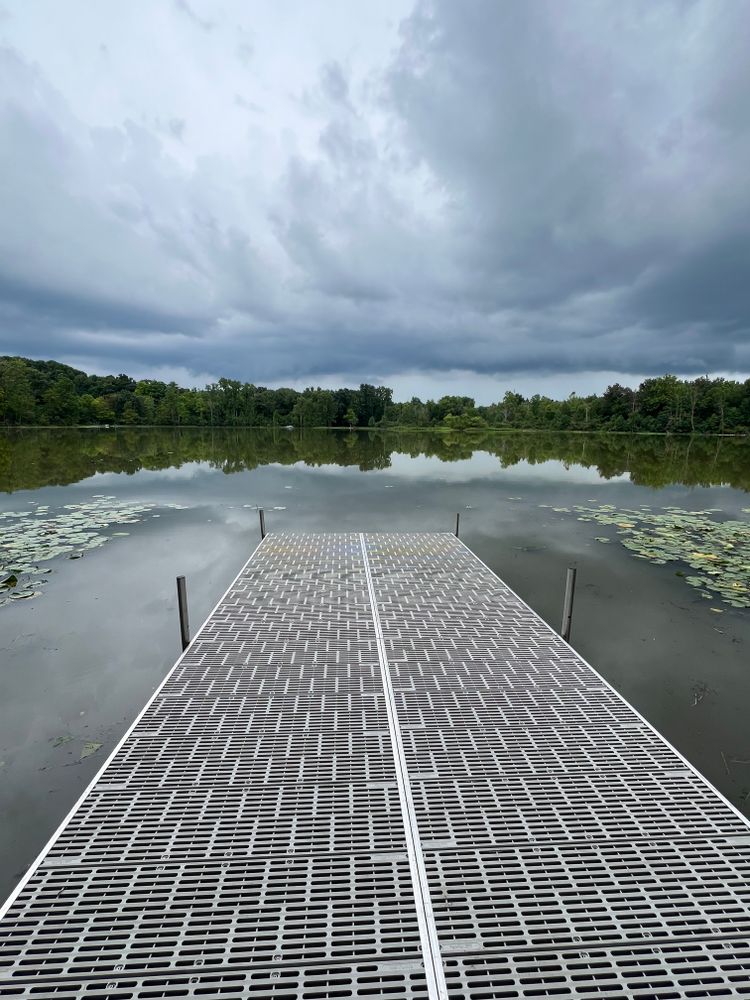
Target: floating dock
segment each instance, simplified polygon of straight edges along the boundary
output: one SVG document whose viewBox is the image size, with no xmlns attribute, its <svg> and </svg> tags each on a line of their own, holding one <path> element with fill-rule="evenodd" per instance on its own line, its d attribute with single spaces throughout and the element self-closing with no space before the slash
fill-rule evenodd
<svg viewBox="0 0 750 1000">
<path fill-rule="evenodd" d="M 123 1000 L 170 997 L 278 1000 L 584 998 L 598 1000 L 750 997 L 750 825 L 687 762 L 461 542 L 450 534 L 273 534 L 266 537 L 7 904 L 0 926 L 0 997 Z"/>
</svg>

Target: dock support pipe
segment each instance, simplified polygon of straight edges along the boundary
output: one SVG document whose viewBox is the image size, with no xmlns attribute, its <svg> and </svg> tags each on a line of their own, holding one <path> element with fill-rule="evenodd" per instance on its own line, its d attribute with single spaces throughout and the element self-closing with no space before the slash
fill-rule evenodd
<svg viewBox="0 0 750 1000">
<path fill-rule="evenodd" d="M 180 631 L 182 648 L 183 652 L 190 645 L 190 638 L 186 584 L 185 576 L 178 576 L 176 579 L 177 588 Z"/>
<path fill-rule="evenodd" d="M 566 577 L 566 581 L 561 629 L 561 635 L 564 640 L 569 642 L 570 638 L 572 619 L 573 602 L 575 589 L 576 575 L 576 568 L 572 567 L 568 567 Z"/>
</svg>

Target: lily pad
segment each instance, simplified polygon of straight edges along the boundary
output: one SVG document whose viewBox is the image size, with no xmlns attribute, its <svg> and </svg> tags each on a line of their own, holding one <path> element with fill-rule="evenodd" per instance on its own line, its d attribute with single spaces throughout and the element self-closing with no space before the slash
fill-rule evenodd
<svg viewBox="0 0 750 1000">
<path fill-rule="evenodd" d="M 116 531 L 109 535 L 104 533 L 114 525 L 136 524 L 160 505 L 152 503 L 137 503 L 118 501 L 116 497 L 107 495 L 96 495 L 88 503 L 69 503 L 53 509 L 30 500 L 28 509 L 0 513 L 0 551 L 3 555 L 0 570 L 0 606 L 13 600 L 28 599 L 39 595 L 38 587 L 47 582 L 39 576 L 51 573 L 51 569 L 42 567 L 43 563 L 65 556 L 72 560 L 79 560 L 89 551 L 104 545 L 114 537 L 127 537 L 128 531 Z M 184 509 L 180 504 L 164 505 L 176 509 Z"/>
<path fill-rule="evenodd" d="M 718 597 L 732 607 L 750 607 L 750 522 L 742 520 L 720 520 L 723 511 L 716 509 L 694 511 L 672 506 L 653 509 L 644 505 L 638 509 L 626 508 L 618 509 L 609 503 L 590 506 L 576 505 L 574 509 L 579 520 L 592 520 L 604 526 L 614 526 L 617 530 L 617 540 L 637 558 L 655 565 L 677 562 L 699 573 L 688 574 L 676 571 L 689 585 L 700 590 L 701 595 L 715 601 Z M 596 540 L 606 544 L 613 539 L 595 535 Z M 554 508 L 563 513 L 565 508 Z"/>
</svg>

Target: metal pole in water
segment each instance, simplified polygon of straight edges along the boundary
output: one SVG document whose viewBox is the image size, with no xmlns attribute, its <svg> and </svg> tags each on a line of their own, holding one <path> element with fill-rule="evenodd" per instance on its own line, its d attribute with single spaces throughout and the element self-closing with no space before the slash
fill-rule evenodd
<svg viewBox="0 0 750 1000">
<path fill-rule="evenodd" d="M 264 539 L 266 535 L 265 522 L 265 518 L 264 509 L 260 508 L 259 507 L 260 530 L 261 535 L 261 539 Z"/>
<path fill-rule="evenodd" d="M 187 598 L 185 576 L 179 576 L 176 578 L 177 588 L 179 617 L 181 641 L 183 651 L 190 645 L 190 639 Z"/>
<path fill-rule="evenodd" d="M 572 618 L 573 603 L 577 570 L 573 567 L 568 567 L 566 577 L 566 581 L 561 631 L 561 635 L 564 640 L 569 642 L 570 638 Z"/>
<path fill-rule="evenodd" d="M 457 512 L 456 515 L 455 536 L 459 538 L 459 529 L 460 513 Z"/>
</svg>

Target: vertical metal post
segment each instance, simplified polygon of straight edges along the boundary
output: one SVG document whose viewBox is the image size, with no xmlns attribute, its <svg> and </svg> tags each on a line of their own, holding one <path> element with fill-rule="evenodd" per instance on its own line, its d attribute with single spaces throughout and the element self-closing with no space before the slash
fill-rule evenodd
<svg viewBox="0 0 750 1000">
<path fill-rule="evenodd" d="M 568 567 L 566 577 L 566 581 L 561 629 L 561 636 L 566 641 L 570 640 L 573 604 L 576 578 L 576 568 L 572 567 Z"/>
<path fill-rule="evenodd" d="M 260 508 L 259 507 L 260 530 L 261 535 L 261 539 L 264 539 L 266 535 L 265 522 L 265 518 L 264 509 Z"/>
<path fill-rule="evenodd" d="M 459 529 L 460 513 L 457 512 L 456 515 L 455 536 L 459 538 Z"/>
<path fill-rule="evenodd" d="M 181 641 L 183 651 L 190 645 L 190 637 L 185 575 L 176 577 L 177 589 L 179 617 Z"/>
</svg>

